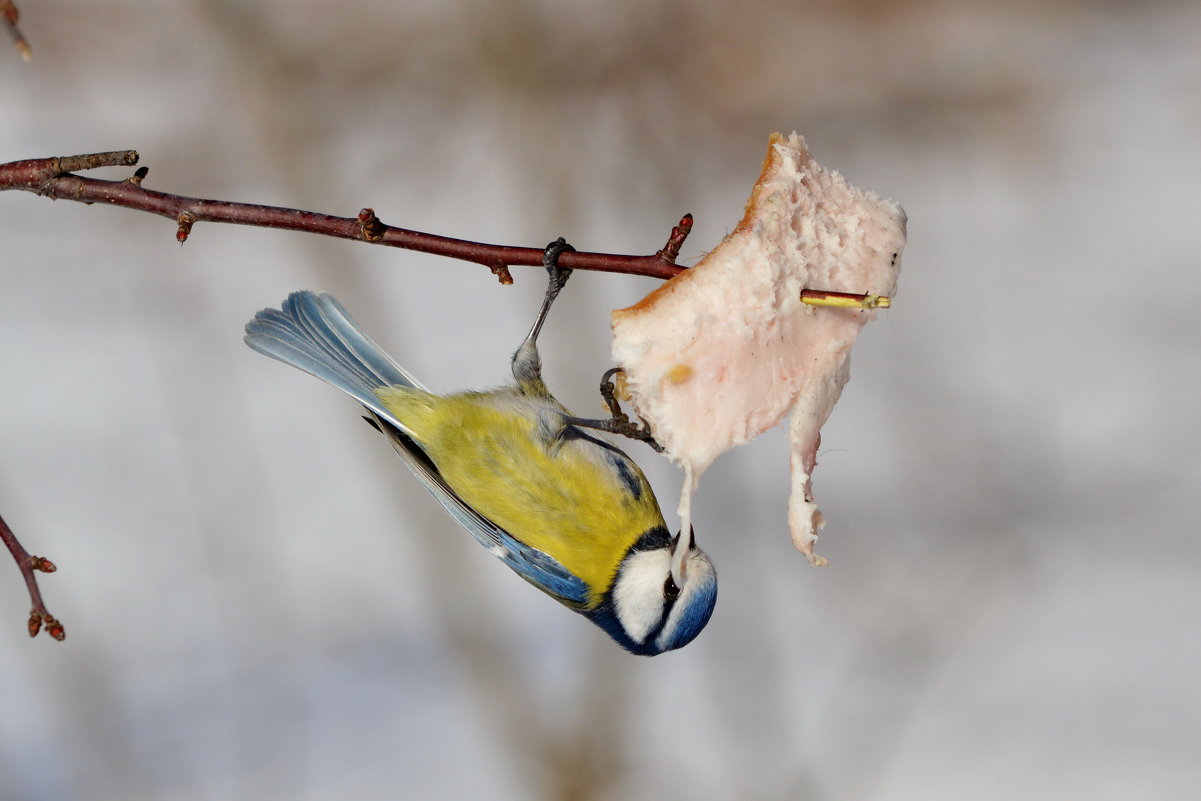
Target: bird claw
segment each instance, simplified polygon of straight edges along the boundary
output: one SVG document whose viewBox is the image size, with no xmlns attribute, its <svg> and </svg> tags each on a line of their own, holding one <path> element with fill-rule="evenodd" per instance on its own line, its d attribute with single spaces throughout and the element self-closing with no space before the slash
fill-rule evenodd
<svg viewBox="0 0 1201 801">
<path fill-rule="evenodd" d="M 554 290 L 555 294 L 565 285 L 572 272 L 570 268 L 559 267 L 558 260 L 562 253 L 575 251 L 574 247 L 566 242 L 565 237 L 560 237 L 548 244 L 544 250 L 542 261 Z"/>
<path fill-rule="evenodd" d="M 612 376 L 625 372 L 621 367 L 608 369 L 601 378 L 600 390 L 604 405 L 611 415 L 610 419 L 592 420 L 577 418 L 567 418 L 567 422 L 580 427 L 590 428 L 644 442 L 657 452 L 662 453 L 664 449 L 654 438 L 649 425 L 643 421 L 639 424 L 630 419 L 629 415 L 623 412 L 617 399 L 617 388 Z"/>
</svg>

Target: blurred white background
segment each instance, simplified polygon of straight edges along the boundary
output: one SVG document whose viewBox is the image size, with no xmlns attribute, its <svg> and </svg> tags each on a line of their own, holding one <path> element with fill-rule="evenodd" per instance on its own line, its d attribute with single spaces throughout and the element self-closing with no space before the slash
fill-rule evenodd
<svg viewBox="0 0 1201 801">
<path fill-rule="evenodd" d="M 1197 490 L 1201 474 L 1201 327 L 1195 311 L 1201 176 L 1201 2 L 766 2 L 313 2 L 211 0 L 165 4 L 23 0 L 33 64 L 0 47 L 0 161 L 132 148 L 150 170 L 144 186 L 188 195 L 293 206 L 348 216 L 371 205 L 385 222 L 463 238 L 539 247 L 561 233 L 582 250 L 653 253 L 684 211 L 698 219 L 683 253 L 690 264 L 737 223 L 772 131 L 801 131 L 819 161 L 907 208 L 910 236 L 896 305 L 860 337 L 846 394 L 825 429 L 815 492 L 830 522 L 818 547 L 832 566 L 815 571 L 791 547 L 786 526 L 787 450 L 779 430 L 722 457 L 704 477 L 694 511 L 699 538 L 721 570 L 721 600 L 708 630 L 689 648 L 651 660 L 626 656 L 600 632 L 517 579 L 453 525 L 339 393 L 243 347 L 243 322 L 298 287 L 331 291 L 415 374 L 442 391 L 500 383 L 543 289 L 541 271 L 518 267 L 509 289 L 474 265 L 294 233 L 200 224 L 182 249 L 164 218 L 11 192 L 0 195 L 0 511 L 29 548 L 58 562 L 41 588 L 69 632 L 65 643 L 26 637 L 27 597 L 15 567 L 0 561 L 0 798 L 12 801 L 183 799 L 1004 799 L 1194 799 L 1201 796 L 1201 552 Z M 651 290 L 652 280 L 577 272 L 543 335 L 548 382 L 569 406 L 590 411 L 607 358 L 608 313 Z M 680 475 L 643 447 L 631 448 L 672 510 Z"/>
</svg>

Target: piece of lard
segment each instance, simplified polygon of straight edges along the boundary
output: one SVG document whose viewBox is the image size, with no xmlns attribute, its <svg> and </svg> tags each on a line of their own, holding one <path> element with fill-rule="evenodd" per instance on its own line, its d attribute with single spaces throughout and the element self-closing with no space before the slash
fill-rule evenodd
<svg viewBox="0 0 1201 801">
<path fill-rule="evenodd" d="M 812 477 L 822 428 L 848 379 L 850 350 L 862 326 L 877 316 L 875 310 L 814 307 L 800 302 L 803 288 L 893 296 L 906 237 L 906 215 L 898 204 L 852 186 L 841 175 L 814 162 L 802 137 L 772 134 L 763 168 L 738 226 L 694 267 L 669 280 L 632 307 L 612 312 L 612 357 L 623 368 L 632 404 L 667 453 L 686 473 L 680 515 L 687 529 L 689 498 L 699 476 L 723 451 L 747 442 L 778 423 L 789 410 L 792 482 L 788 519 L 794 544 L 814 565 L 826 562 L 812 550 L 824 518 L 813 502 Z"/>
</svg>

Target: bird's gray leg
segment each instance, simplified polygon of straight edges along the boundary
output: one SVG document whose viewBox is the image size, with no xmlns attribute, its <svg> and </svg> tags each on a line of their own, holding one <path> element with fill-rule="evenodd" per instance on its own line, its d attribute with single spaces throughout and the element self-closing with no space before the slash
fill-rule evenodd
<svg viewBox="0 0 1201 801">
<path fill-rule="evenodd" d="M 545 320 L 553 303 L 571 275 L 572 270 L 560 268 L 557 263 L 561 253 L 576 250 L 561 237 L 546 246 L 543 256 L 543 264 L 548 274 L 548 284 L 541 308 L 528 334 L 512 358 L 512 373 L 520 388 L 527 393 L 540 394 L 548 394 L 541 376 L 541 361 L 536 341 Z"/>
<path fill-rule="evenodd" d="M 512 372 L 520 390 L 525 394 L 551 398 L 541 375 L 541 361 L 537 346 L 537 339 L 552 305 L 573 271 L 559 267 L 558 258 L 562 253 L 575 250 L 562 236 L 544 248 L 543 264 L 548 274 L 548 283 L 542 305 L 528 334 L 512 358 Z M 612 368 L 603 375 L 600 388 L 603 399 L 612 416 L 608 419 L 587 419 L 570 416 L 556 403 L 557 409 L 547 408 L 539 423 L 539 427 L 548 441 L 560 440 L 568 426 L 594 429 L 646 442 L 657 451 L 663 451 L 651 434 L 648 424 L 635 424 L 620 408 L 612 378 L 622 368 Z"/>
</svg>

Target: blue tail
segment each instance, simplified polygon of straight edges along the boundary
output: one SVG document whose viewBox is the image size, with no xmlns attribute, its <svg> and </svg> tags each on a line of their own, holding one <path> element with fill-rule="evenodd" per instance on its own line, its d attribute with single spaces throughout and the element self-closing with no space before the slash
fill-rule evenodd
<svg viewBox="0 0 1201 801">
<path fill-rule="evenodd" d="M 425 389 L 417 380 L 401 367 L 361 330 L 336 299 L 327 294 L 300 290 L 289 295 L 279 309 L 262 309 L 246 326 L 245 342 L 252 349 L 309 373 L 342 390 L 385 419 L 400 424 L 380 402 L 374 391 L 381 387 L 399 385 Z"/>
</svg>

